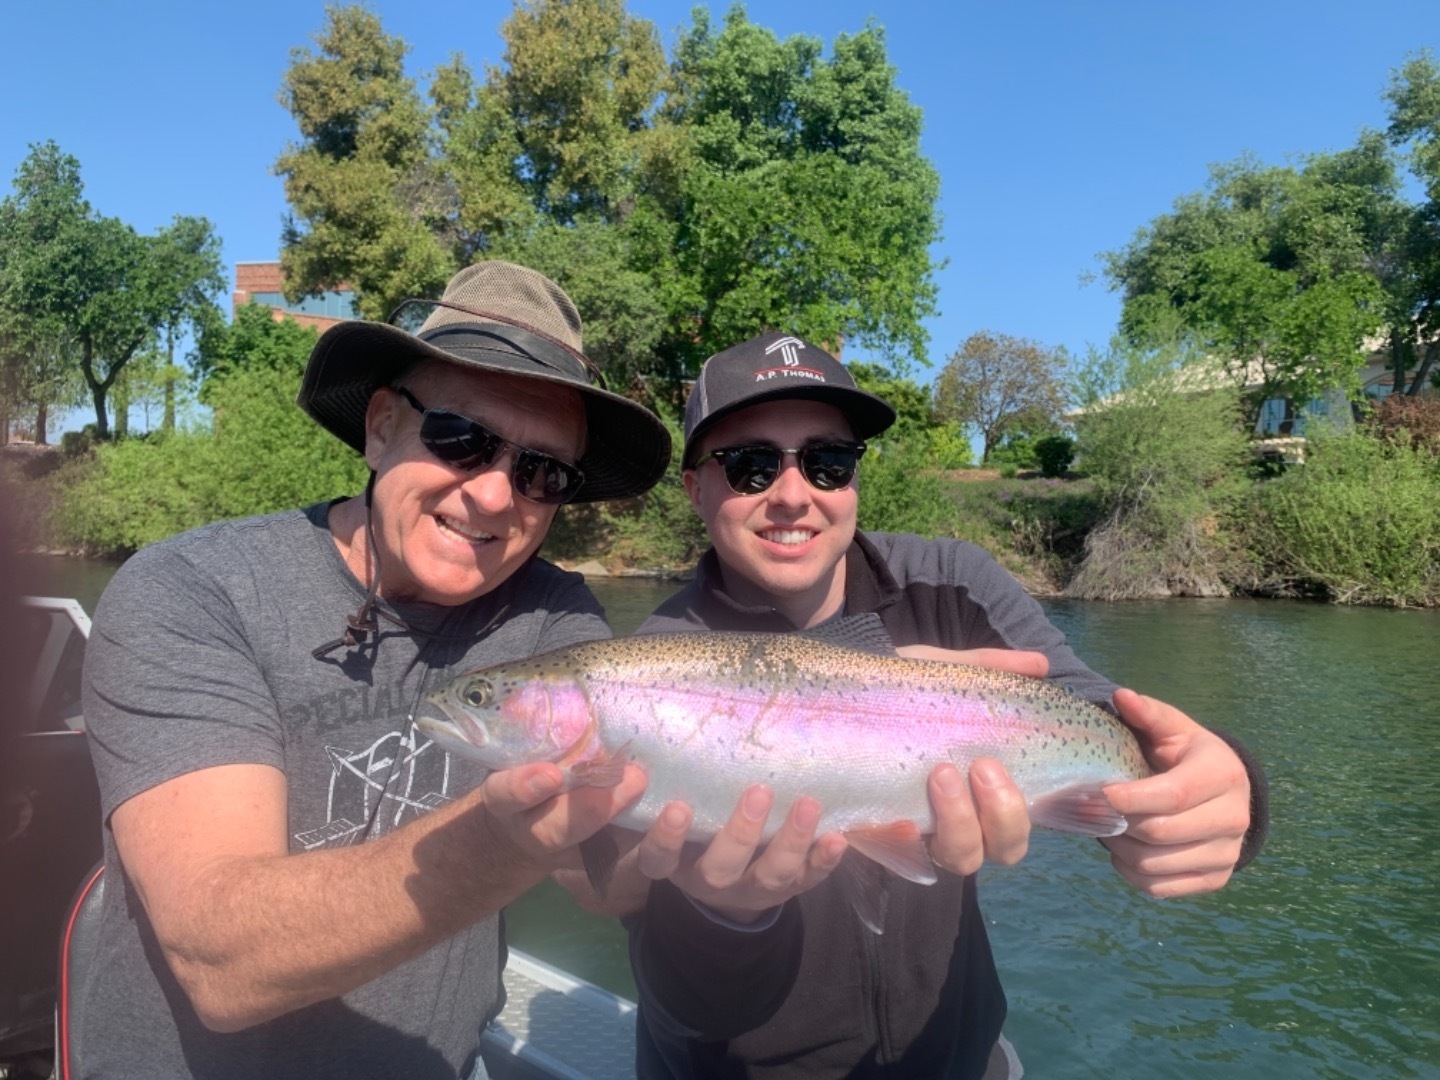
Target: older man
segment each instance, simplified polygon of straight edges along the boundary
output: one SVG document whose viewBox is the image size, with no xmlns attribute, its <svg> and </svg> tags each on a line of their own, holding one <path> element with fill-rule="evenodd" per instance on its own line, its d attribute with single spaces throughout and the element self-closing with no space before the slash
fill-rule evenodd
<svg viewBox="0 0 1440 1080">
<path fill-rule="evenodd" d="M 1232 745 L 1165 704 L 1121 689 L 1085 667 L 1037 605 L 987 554 L 970 544 L 857 531 L 857 466 L 866 440 L 882 433 L 895 419 L 888 403 L 857 388 L 845 368 L 809 342 L 771 332 L 709 358 L 686 405 L 683 482 L 713 541 L 693 582 L 654 613 L 641 633 L 707 629 L 793 631 L 843 615 L 876 614 L 907 655 L 985 663 L 1049 678 L 1116 712 L 1135 730 L 1159 776 L 1107 788 L 1108 799 L 1131 820 L 1127 834 L 1107 840 L 1117 871 L 1153 896 L 1170 896 L 1218 888 L 1257 851 L 1265 830 L 1264 774 L 1242 762 Z M 756 853 L 773 798 L 763 785 L 750 789 L 723 830 L 696 861 L 682 857 L 690 809 L 673 803 L 632 855 L 610 910 L 630 911 L 631 951 L 641 996 L 637 1067 L 640 1077 L 1013 1077 L 1020 1068 L 1000 1033 L 1007 1009 L 976 895 L 974 874 L 985 859 L 1009 864 L 1024 856 L 1030 825 L 1024 798 L 998 762 L 982 759 L 965 776 L 948 764 L 932 772 L 929 791 L 938 822 L 930 854 L 947 873 L 932 887 L 890 878 L 885 934 L 874 935 L 858 920 L 833 872 L 846 848 L 842 837 L 813 835 L 821 808 L 811 799 L 797 800 L 764 852 Z"/>
<path fill-rule="evenodd" d="M 325 428 L 363 454 L 373 474 L 365 493 L 291 512 L 209 526 L 142 550 L 119 571 L 98 606 L 87 661 L 84 707 L 103 793 L 107 883 L 98 950 L 71 1022 L 86 1077 L 480 1077 L 479 1032 L 503 1003 L 501 909 L 560 865 L 644 787 L 635 769 L 616 788 L 559 795 L 560 772 L 546 764 L 483 776 L 415 735 L 414 704 L 456 672 L 608 635 L 599 606 L 580 580 L 536 557 L 560 503 L 638 495 L 662 476 L 671 449 L 665 428 L 645 409 L 607 390 L 581 348 L 580 319 L 566 294 L 539 273 L 491 261 L 457 274 L 414 335 L 390 325 L 351 321 L 329 330 L 314 347 L 298 403 Z"/>
</svg>

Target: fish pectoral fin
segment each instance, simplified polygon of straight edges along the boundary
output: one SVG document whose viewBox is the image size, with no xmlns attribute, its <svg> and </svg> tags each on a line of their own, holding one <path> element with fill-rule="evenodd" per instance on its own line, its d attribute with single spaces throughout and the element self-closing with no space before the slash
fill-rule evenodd
<svg viewBox="0 0 1440 1080">
<path fill-rule="evenodd" d="M 847 851 L 833 874 L 843 895 L 866 928 L 878 935 L 883 934 L 889 896 L 885 868 L 854 850 Z"/>
<path fill-rule="evenodd" d="M 608 755 L 589 759 L 572 764 L 566 770 L 567 789 L 577 787 L 614 787 L 621 781 L 625 767 L 631 760 L 630 743 L 627 742 Z"/>
<path fill-rule="evenodd" d="M 1114 809 L 1104 794 L 1104 785 L 1098 782 L 1086 782 L 1071 785 L 1039 796 L 1029 803 L 1029 814 L 1033 823 L 1057 830 L 1099 837 L 1118 835 L 1126 830 L 1128 824 L 1124 816 Z"/>
<path fill-rule="evenodd" d="M 921 884 L 933 884 L 937 879 L 935 868 L 919 828 L 915 822 L 906 820 L 875 826 L 869 826 L 848 830 L 844 834 L 849 844 L 858 852 L 905 879 Z"/>
<path fill-rule="evenodd" d="M 617 842 L 611 828 L 607 826 L 580 843 L 579 850 L 589 883 L 599 898 L 603 901 L 620 856 Z"/>
</svg>

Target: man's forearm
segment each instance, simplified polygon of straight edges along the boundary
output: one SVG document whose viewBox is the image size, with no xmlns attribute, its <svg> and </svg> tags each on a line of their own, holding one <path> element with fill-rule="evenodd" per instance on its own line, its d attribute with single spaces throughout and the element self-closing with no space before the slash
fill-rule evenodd
<svg viewBox="0 0 1440 1080">
<path fill-rule="evenodd" d="M 294 855 L 228 858 L 206 867 L 154 923 L 168 960 L 206 1025 L 218 1031 L 240 1030 L 359 987 L 508 904 L 543 878 L 549 868 L 522 857 L 492 826 L 478 791 L 377 840 L 352 847 Z"/>
</svg>

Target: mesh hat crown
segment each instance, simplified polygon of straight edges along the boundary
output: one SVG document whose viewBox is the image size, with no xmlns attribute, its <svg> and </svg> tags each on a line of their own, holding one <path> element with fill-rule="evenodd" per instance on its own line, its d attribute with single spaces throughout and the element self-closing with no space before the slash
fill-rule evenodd
<svg viewBox="0 0 1440 1080">
<path fill-rule="evenodd" d="M 430 306 L 430 312 L 414 334 L 390 323 L 347 321 L 330 328 L 318 341 L 307 364 L 297 404 L 321 425 L 361 453 L 365 447 L 365 411 L 375 390 L 389 385 L 416 362 L 428 360 L 533 379 L 578 391 L 587 413 L 587 446 L 577 465 L 586 476 L 574 501 L 595 501 L 641 495 L 663 476 L 670 454 L 670 435 L 649 409 L 603 388 L 598 367 L 583 353 L 581 319 L 572 301 L 556 283 L 531 269 L 493 259 L 467 267 L 452 278 L 439 301 L 407 300 L 396 313 Z"/>
</svg>

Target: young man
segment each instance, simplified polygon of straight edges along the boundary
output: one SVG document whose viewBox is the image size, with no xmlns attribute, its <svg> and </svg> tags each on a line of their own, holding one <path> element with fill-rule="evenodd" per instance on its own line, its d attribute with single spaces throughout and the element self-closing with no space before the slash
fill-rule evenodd
<svg viewBox="0 0 1440 1080">
<path fill-rule="evenodd" d="M 98 606 L 87 657 L 84 708 L 103 794 L 107 883 L 98 951 L 86 974 L 71 1025 L 86 1077 L 484 1077 L 478 1036 L 503 1003 L 501 909 L 549 873 L 644 788 L 636 769 L 615 788 L 559 795 L 560 772 L 544 764 L 484 776 L 416 735 L 412 714 L 422 695 L 458 672 L 608 635 L 600 608 L 581 580 L 535 557 L 560 503 L 638 495 L 663 475 L 671 447 L 664 427 L 645 409 L 607 390 L 581 349 L 580 320 L 568 296 L 539 273 L 493 261 L 458 273 L 414 336 L 390 325 L 347 321 L 319 339 L 305 373 L 299 403 L 318 423 L 363 454 L 373 473 L 365 494 L 271 516 L 215 524 L 142 550 L 119 571 Z"/>
<path fill-rule="evenodd" d="M 707 360 L 685 409 L 684 483 L 713 540 L 691 584 L 657 610 L 640 632 L 710 629 L 792 631 L 845 614 L 877 613 L 902 653 L 979 662 L 1048 677 L 1116 712 L 1137 732 L 1159 776 L 1107 788 L 1108 799 L 1131 820 L 1128 834 L 1106 841 L 1118 872 L 1152 896 L 1170 896 L 1218 888 L 1259 849 L 1265 826 L 1263 773 L 1246 767 L 1231 745 L 1167 705 L 1118 688 L 1081 664 L 1035 602 L 984 552 L 969 544 L 856 531 L 856 468 L 865 440 L 883 433 L 895 417 L 887 403 L 856 388 L 844 367 L 808 342 L 772 332 Z M 632 959 L 642 1000 L 636 1066 L 641 1077 L 1008 1077 L 1019 1073 L 1012 1050 L 999 1037 L 1007 1009 L 976 897 L 974 874 L 984 859 L 1012 863 L 1024 854 L 1030 828 L 1023 798 L 998 762 L 981 760 L 964 779 L 952 765 L 935 769 L 929 787 L 938 822 L 931 855 L 949 873 L 929 887 L 891 877 L 885 935 L 866 931 L 829 875 L 845 848 L 840 836 L 813 837 L 819 806 L 801 798 L 765 851 L 755 854 L 771 800 L 763 786 L 749 790 L 724 830 L 695 862 L 681 858 L 689 808 L 672 804 L 637 849 L 636 865 L 655 884 L 629 892 Z"/>
</svg>

